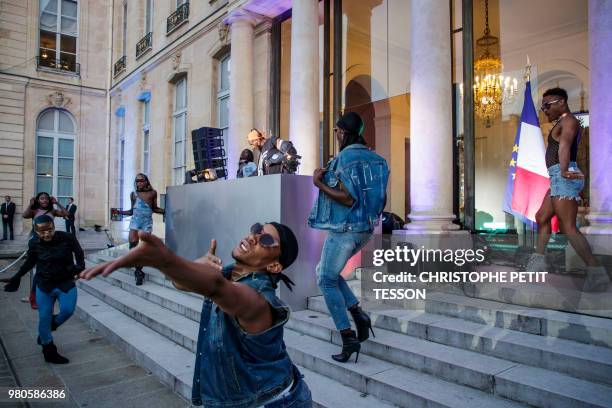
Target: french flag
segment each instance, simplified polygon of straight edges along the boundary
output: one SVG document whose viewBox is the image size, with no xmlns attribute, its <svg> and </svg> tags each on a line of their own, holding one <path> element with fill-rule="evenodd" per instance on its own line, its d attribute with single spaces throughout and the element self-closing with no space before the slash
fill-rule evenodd
<svg viewBox="0 0 612 408">
<path fill-rule="evenodd" d="M 516 134 L 513 147 L 512 157 L 510 162 L 504 200 L 504 211 L 512 214 L 533 228 L 536 224 L 535 215 L 541 205 L 550 185 L 545 159 L 545 147 L 535 107 L 532 99 L 530 81 L 528 81 L 525 88 L 524 101 L 521 117 L 521 122 Z"/>
</svg>

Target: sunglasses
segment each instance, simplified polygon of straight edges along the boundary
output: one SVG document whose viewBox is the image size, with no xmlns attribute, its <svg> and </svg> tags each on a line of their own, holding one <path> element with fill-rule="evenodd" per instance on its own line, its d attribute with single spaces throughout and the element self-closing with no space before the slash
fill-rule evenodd
<svg viewBox="0 0 612 408">
<path fill-rule="evenodd" d="M 263 247 L 267 247 L 267 248 L 279 246 L 281 245 L 276 241 L 272 235 L 264 232 L 264 226 L 260 223 L 256 223 L 251 226 L 250 230 L 251 234 L 259 236 L 259 244 Z"/>
<path fill-rule="evenodd" d="M 135 181 L 136 183 L 141 182 L 146 182 L 146 180 L 144 179 L 136 179 Z"/>
<path fill-rule="evenodd" d="M 550 101 L 542 104 L 540 108 L 543 111 L 550 108 L 550 106 L 560 101 L 560 99 L 558 99 L 556 100 Z"/>
</svg>

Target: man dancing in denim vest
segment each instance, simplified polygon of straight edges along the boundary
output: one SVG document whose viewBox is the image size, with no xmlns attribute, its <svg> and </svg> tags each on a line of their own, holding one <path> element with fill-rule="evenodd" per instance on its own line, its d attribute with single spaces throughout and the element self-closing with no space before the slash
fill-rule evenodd
<svg viewBox="0 0 612 408">
<path fill-rule="evenodd" d="M 192 403 L 209 407 L 247 408 L 264 406 L 270 408 L 290 407 L 294 408 L 311 407 L 312 402 L 310 390 L 288 356 L 283 339 L 283 327 L 289 317 L 290 310 L 274 293 L 280 279 L 290 288 L 293 283 L 282 271 L 291 265 L 298 256 L 298 245 L 294 234 L 287 226 L 272 222 L 264 225 L 257 223 L 252 226 L 248 235 L 239 242 L 232 252 L 235 263 L 223 268 L 221 260 L 215 256 L 216 241 L 212 240 L 209 252 L 203 257 L 191 262 L 171 252 L 160 239 L 143 231 L 139 232 L 140 244 L 125 255 L 115 260 L 84 271 L 80 276 L 88 280 L 99 274 L 106 276 L 118 268 L 142 265 L 157 268 L 171 279 L 178 289 L 205 295 L 201 316 L 194 374 Z"/>
<path fill-rule="evenodd" d="M 336 327 L 340 331 L 343 344 L 341 353 L 331 357 L 336 361 L 346 362 L 355 351 L 357 363 L 361 343 L 366 340 L 372 330 L 370 318 L 359 306 L 358 301 L 341 275 L 342 271 L 348 260 L 368 242 L 386 204 L 386 190 L 389 172 L 386 160 L 367 148 L 363 137 L 364 123 L 357 113 L 347 113 L 339 119 L 334 129 L 340 148 L 340 153 L 323 169 L 316 169 L 313 176 L 313 182 L 320 191 L 309 218 L 309 225 L 313 228 L 328 230 L 328 235 L 324 244 L 320 261 L 316 269 L 318 286 L 321 290 Z M 357 330 L 357 334 L 352 330 L 347 313 L 347 308 L 353 317 Z"/>
</svg>

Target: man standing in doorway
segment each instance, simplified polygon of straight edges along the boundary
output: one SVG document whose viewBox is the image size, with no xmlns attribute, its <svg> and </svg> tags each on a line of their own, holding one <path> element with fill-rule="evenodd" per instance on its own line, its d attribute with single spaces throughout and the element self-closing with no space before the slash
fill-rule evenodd
<svg viewBox="0 0 612 408">
<path fill-rule="evenodd" d="M 605 291 L 609 285 L 610 279 L 605 268 L 598 263 L 592 252 L 586 239 L 580 232 L 576 226 L 576 220 L 580 193 L 584 186 L 584 176 L 578 168 L 576 161 L 580 134 L 580 125 L 578 121 L 572 114 L 567 103 L 568 96 L 566 90 L 559 88 L 551 88 L 544 93 L 541 109 L 554 125 L 548 136 L 548 143 L 546 151 L 546 164 L 550 178 L 550 189 L 536 214 L 536 220 L 538 224 L 538 240 L 536 252 L 532 255 L 527 265 L 527 271 L 546 271 L 545 248 L 551 235 L 551 220 L 555 214 L 559 220 L 561 232 L 565 234 L 574 249 L 587 265 L 587 273 L 583 288 L 584 291 Z"/>
<path fill-rule="evenodd" d="M 68 204 L 66 210 L 68 214 L 65 218 L 66 232 L 71 233 L 76 236 L 75 221 L 75 216 L 77 209 L 77 207 L 74 201 L 73 197 L 68 197 Z"/>
<path fill-rule="evenodd" d="M 13 222 L 15 211 L 15 204 L 11 201 L 11 197 L 7 195 L 5 198 L 5 202 L 1 204 L 0 211 L 2 216 L 3 230 L 3 240 L 7 240 L 7 230 L 11 231 L 10 232 L 10 240 L 14 240 Z"/>
</svg>

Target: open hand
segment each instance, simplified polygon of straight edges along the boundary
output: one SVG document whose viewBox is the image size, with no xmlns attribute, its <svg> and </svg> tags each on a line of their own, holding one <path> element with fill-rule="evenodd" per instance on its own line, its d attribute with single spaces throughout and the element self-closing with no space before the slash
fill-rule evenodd
<svg viewBox="0 0 612 408">
<path fill-rule="evenodd" d="M 138 236 L 140 240 L 139 245 L 131 250 L 126 254 L 112 261 L 97 265 L 80 273 L 79 277 L 89 280 L 99 275 L 106 276 L 119 268 L 141 266 L 149 266 L 158 269 L 160 269 L 169 262 L 170 258 L 174 255 L 157 236 L 141 231 L 139 231 Z"/>
</svg>

